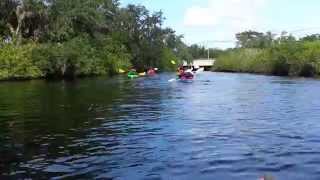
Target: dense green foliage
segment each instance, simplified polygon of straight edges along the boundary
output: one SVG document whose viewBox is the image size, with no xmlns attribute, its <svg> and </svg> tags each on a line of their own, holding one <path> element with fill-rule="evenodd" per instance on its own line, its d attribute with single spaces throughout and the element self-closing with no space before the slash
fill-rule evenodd
<svg viewBox="0 0 320 180">
<path fill-rule="evenodd" d="M 35 47 L 37 47 L 37 44 L 31 43 L 28 44 L 19 46 L 16 46 L 12 44 L 5 45 L 1 44 L 0 55 L 0 79 L 17 79 L 34 78 L 41 77 L 43 76 L 42 72 L 38 66 L 36 66 L 36 62 L 33 60 L 32 56 L 32 52 Z"/>
<path fill-rule="evenodd" d="M 127 70 L 132 67 L 142 70 L 152 67 L 157 67 L 163 70 L 170 70 L 174 68 L 170 62 L 174 60 L 178 63 L 184 60 L 190 61 L 192 57 L 187 47 L 182 40 L 183 36 L 178 36 L 171 28 L 163 28 L 164 17 L 161 11 L 152 13 L 142 6 L 130 5 L 121 8 L 118 0 L 6 0 L 1 0 L 0 5 L 0 79 L 23 79 L 43 77 L 70 77 L 96 75 L 111 74 L 117 73 L 120 68 Z"/>
<path fill-rule="evenodd" d="M 109 73 L 113 74 L 116 73 L 119 68 L 128 69 L 130 65 L 130 56 L 125 49 L 121 47 L 121 45 L 111 40 L 106 40 L 97 45 L 98 44 L 92 44 L 88 38 L 81 37 L 77 37 L 66 42 L 59 44 L 51 43 L 39 45 L 33 52 L 33 58 L 37 65 L 41 70 L 44 73 L 45 77 L 72 77 L 77 76 L 100 75 Z"/>
<path fill-rule="evenodd" d="M 226 51 L 223 55 L 219 56 L 215 64 L 214 69 L 216 71 L 239 72 L 259 73 L 276 75 L 287 76 L 302 76 L 311 77 L 320 75 L 320 41 L 317 35 L 308 36 L 299 40 L 290 35 L 287 36 L 284 32 L 279 38 L 275 39 L 271 33 L 266 33 L 266 34 L 249 31 L 247 32 L 237 34 L 238 44 L 238 48 Z"/>
<path fill-rule="evenodd" d="M 217 59 L 214 69 L 217 71 L 246 72 L 295 76 L 315 76 L 320 75 L 320 34 L 315 34 L 298 39 L 284 32 L 278 38 L 271 32 L 264 33 L 252 31 L 243 32 L 236 34 L 237 42 L 237 48 L 224 51 L 216 49 L 207 49 L 202 46 L 195 45 L 187 46 L 182 40 L 184 36 L 176 35 L 174 30 L 162 26 L 165 19 L 162 12 L 150 12 L 144 6 L 132 5 L 121 7 L 118 0 L 4 0 L 0 0 L 0 80 L 7 79 L 22 79 L 55 77 L 59 78 L 98 75 L 109 75 L 116 74 L 120 69 L 129 70 L 132 66 L 140 72 L 154 66 L 163 70 L 174 70 L 178 64 L 195 59 L 208 57 Z M 177 65 L 171 64 L 174 60 Z"/>
</svg>

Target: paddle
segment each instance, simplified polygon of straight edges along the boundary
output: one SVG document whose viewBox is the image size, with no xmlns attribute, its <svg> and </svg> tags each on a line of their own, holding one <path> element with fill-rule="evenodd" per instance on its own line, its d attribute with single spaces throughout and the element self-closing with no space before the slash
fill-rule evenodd
<svg viewBox="0 0 320 180">
<path fill-rule="evenodd" d="M 178 79 L 172 79 L 168 80 L 168 82 L 173 82 L 177 80 Z"/>
<path fill-rule="evenodd" d="M 168 80 L 168 82 L 174 82 L 178 80 L 176 79 L 172 79 Z M 172 60 L 171 59 L 171 64 L 174 65 L 176 65 L 176 61 Z"/>
</svg>

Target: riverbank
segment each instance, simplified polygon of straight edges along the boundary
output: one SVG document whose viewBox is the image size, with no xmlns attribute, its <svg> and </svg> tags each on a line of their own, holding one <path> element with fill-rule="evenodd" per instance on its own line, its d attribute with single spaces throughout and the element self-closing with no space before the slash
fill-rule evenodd
<svg viewBox="0 0 320 180">
<path fill-rule="evenodd" d="M 192 60 L 187 44 L 182 41 L 183 37 L 175 33 L 173 29 L 162 25 L 165 19 L 162 12 L 151 12 L 144 6 L 136 5 L 120 6 L 119 1 L 103 1 L 93 0 L 89 2 L 85 1 L 69 2 L 60 0 L 47 3 L 40 1 L 23 1 L 19 2 L 10 0 L 0 3 L 0 9 L 7 9 L 0 15 L 0 80 L 16 80 L 44 78 L 71 78 L 83 76 L 113 75 L 118 73 L 119 69 L 129 70 L 131 68 L 135 68 L 139 71 L 152 67 L 156 67 L 162 70 L 171 70 L 177 67 L 170 62 L 174 61 L 178 64 L 184 60 Z M 25 13 L 29 16 L 21 16 Z"/>
<path fill-rule="evenodd" d="M 2 44 L 0 51 L 0 80 L 24 80 L 44 78 L 65 79 L 71 79 L 76 77 L 87 76 L 110 75 L 117 74 L 119 68 L 127 69 L 131 66 L 130 59 L 130 55 L 120 49 L 110 52 L 101 50 L 102 47 L 93 46 L 86 38 L 76 38 L 67 42 L 59 44 L 55 43 L 39 43 L 31 42 L 20 45 L 10 44 Z"/>
<path fill-rule="evenodd" d="M 221 72 L 240 72 L 272 75 L 283 76 L 293 76 L 312 77 L 316 77 L 320 75 L 320 40 L 308 41 L 291 39 L 279 40 L 273 40 L 268 46 L 262 47 L 245 47 L 232 49 L 225 51 L 222 55 L 218 57 L 213 68 L 214 71 Z"/>
</svg>

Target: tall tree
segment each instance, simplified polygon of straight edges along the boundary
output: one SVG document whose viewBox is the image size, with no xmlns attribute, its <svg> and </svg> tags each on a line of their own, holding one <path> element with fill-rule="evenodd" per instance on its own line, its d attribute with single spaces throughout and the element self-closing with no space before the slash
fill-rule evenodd
<svg viewBox="0 0 320 180">
<path fill-rule="evenodd" d="M 252 31 L 246 31 L 244 32 L 243 32 L 236 34 L 237 44 L 238 47 L 247 48 L 262 48 L 263 44 L 264 34 L 260 32 Z"/>
<path fill-rule="evenodd" d="M 46 29 L 47 21 L 46 7 L 44 2 L 40 0 L 5 0 L 0 3 L 0 8 L 5 10 L 1 13 L 0 27 L 2 32 L 6 38 L 10 38 L 15 40 L 20 45 L 22 38 L 27 38 L 35 40 L 39 40 L 41 36 Z"/>
<path fill-rule="evenodd" d="M 0 10 L 1 8 L 0 15 L 0 34 L 2 37 L 3 38 L 8 38 L 10 35 L 9 22 L 12 21 L 11 19 L 13 16 L 15 12 L 14 12 L 17 6 L 18 6 L 18 2 L 17 1 L 9 0 L 3 0 L 1 1 L 0 2 Z"/>
<path fill-rule="evenodd" d="M 86 34 L 92 37 L 96 37 L 100 33 L 107 33 L 111 27 L 110 21 L 106 21 L 112 18 L 114 9 L 117 7 L 117 1 L 107 0 L 67 0 L 52 0 L 50 8 L 50 28 L 49 37 L 52 41 L 61 42 L 66 41 L 80 35 Z"/>
</svg>

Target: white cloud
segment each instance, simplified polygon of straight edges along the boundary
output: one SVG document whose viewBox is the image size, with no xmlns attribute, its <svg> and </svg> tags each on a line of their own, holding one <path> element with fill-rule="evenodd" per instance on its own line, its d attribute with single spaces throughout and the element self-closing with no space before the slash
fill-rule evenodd
<svg viewBox="0 0 320 180">
<path fill-rule="evenodd" d="M 211 26 L 216 25 L 218 19 L 211 13 L 209 8 L 204 8 L 196 6 L 195 6 L 188 9 L 185 16 L 185 25 L 188 26 Z"/>
<path fill-rule="evenodd" d="M 184 24 L 186 27 L 203 28 L 213 27 L 226 28 L 232 31 L 240 31 L 250 29 L 256 29 L 261 23 L 262 19 L 260 11 L 265 7 L 267 0 L 208 0 L 207 7 L 201 7 L 196 5 L 189 8 L 186 11 L 184 19 Z"/>
</svg>

